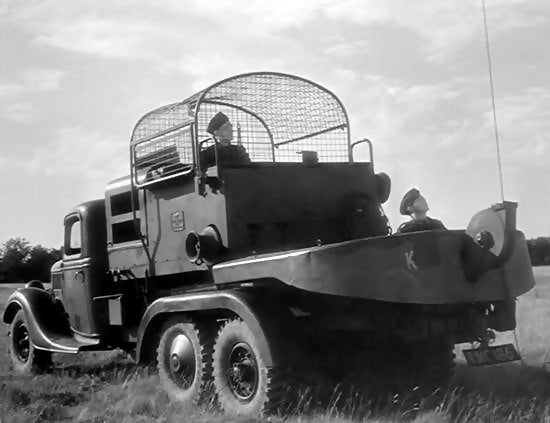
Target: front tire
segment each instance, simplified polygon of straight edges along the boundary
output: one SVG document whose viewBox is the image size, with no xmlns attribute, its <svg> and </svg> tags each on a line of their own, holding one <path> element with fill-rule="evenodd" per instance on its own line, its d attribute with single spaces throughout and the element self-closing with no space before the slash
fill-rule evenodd
<svg viewBox="0 0 550 423">
<path fill-rule="evenodd" d="M 226 321 L 219 331 L 215 344 L 213 359 L 214 383 L 218 401 L 222 409 L 228 414 L 257 416 L 272 411 L 281 403 L 284 395 L 284 385 L 275 366 L 267 369 L 265 362 L 254 335 L 245 322 L 239 319 Z"/>
<path fill-rule="evenodd" d="M 14 370 L 20 373 L 33 374 L 41 373 L 52 367 L 51 352 L 36 349 L 30 338 L 28 321 L 24 311 L 20 309 L 16 314 L 10 326 L 10 333 L 9 354 Z"/>
<path fill-rule="evenodd" d="M 208 396 L 212 378 L 212 351 L 213 337 L 209 335 L 209 331 L 186 317 L 178 317 L 168 320 L 164 325 L 157 352 L 158 373 L 164 389 L 172 400 L 180 402 L 198 403 Z"/>
</svg>

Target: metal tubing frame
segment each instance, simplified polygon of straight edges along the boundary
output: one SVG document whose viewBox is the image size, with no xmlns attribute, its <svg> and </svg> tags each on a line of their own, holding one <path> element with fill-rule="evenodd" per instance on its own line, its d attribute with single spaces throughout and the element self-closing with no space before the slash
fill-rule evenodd
<svg viewBox="0 0 550 423">
<path fill-rule="evenodd" d="M 372 143 L 369 139 L 365 138 L 354 142 L 351 145 L 349 153 L 349 159 L 350 163 L 354 163 L 353 156 L 353 150 L 356 145 L 366 142 L 369 146 L 369 150 L 370 162 L 374 170 L 374 158 L 373 147 Z"/>
<path fill-rule="evenodd" d="M 194 114 L 195 116 L 195 125 L 198 125 L 198 114 L 201 104 L 209 102 L 205 98 L 208 93 L 214 89 L 230 81 L 250 76 L 259 75 L 269 75 L 277 77 L 281 77 L 291 79 L 298 80 L 315 87 L 331 96 L 337 103 L 342 111 L 346 121 L 345 126 L 347 129 L 347 136 L 348 158 L 351 153 L 351 137 L 348 113 L 340 99 L 331 91 L 324 87 L 308 79 L 293 75 L 277 72 L 261 71 L 259 72 L 253 72 L 245 73 L 226 78 L 213 84 L 202 91 L 196 101 Z M 196 138 L 194 144 L 198 142 Z M 281 143 L 276 144 L 281 145 L 286 142 Z M 199 137 L 197 133 L 195 137 Z M 232 107 L 236 107 L 233 104 Z M 307 135 L 304 139 L 308 137 Z"/>
<path fill-rule="evenodd" d="M 275 146 L 272 133 L 270 129 L 265 122 L 260 116 L 253 112 L 243 107 L 234 105 L 234 104 L 218 101 L 206 100 L 200 104 L 213 104 L 220 105 L 236 109 L 248 114 L 257 119 L 267 131 L 271 144 L 272 156 L 272 160 L 275 161 Z M 195 128 L 198 128 L 198 113 L 199 109 L 197 108 L 195 112 L 195 117 L 194 122 Z M 198 137 L 198 131 L 194 131 L 196 132 L 196 138 L 193 142 L 199 144 Z M 201 153 L 197 150 L 197 154 Z M 197 164 L 198 162 L 198 156 L 197 158 Z"/>
</svg>

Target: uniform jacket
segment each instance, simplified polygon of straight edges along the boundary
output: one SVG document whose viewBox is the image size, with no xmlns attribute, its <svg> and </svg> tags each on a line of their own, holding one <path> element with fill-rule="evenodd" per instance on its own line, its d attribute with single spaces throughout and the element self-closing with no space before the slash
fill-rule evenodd
<svg viewBox="0 0 550 423">
<path fill-rule="evenodd" d="M 225 165 L 235 165 L 250 164 L 250 158 L 244 147 L 240 145 L 232 145 L 234 144 L 223 146 L 218 143 L 218 164 Z M 200 152 L 201 164 L 203 169 L 216 164 L 216 157 L 215 146 L 213 145 Z"/>
<path fill-rule="evenodd" d="M 440 220 L 428 217 L 423 220 L 412 220 L 404 223 L 399 226 L 397 233 L 402 233 L 423 231 L 430 230 L 447 229 Z"/>
</svg>

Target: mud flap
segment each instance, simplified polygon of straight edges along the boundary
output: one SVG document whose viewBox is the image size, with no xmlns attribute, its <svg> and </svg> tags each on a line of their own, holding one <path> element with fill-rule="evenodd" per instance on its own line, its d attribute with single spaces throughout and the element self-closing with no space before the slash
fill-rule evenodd
<svg viewBox="0 0 550 423">
<path fill-rule="evenodd" d="M 509 330 L 514 330 L 517 324 L 516 319 L 516 298 L 510 298 L 512 299 L 495 302 L 493 303 L 494 309 L 490 316 L 489 326 L 493 329 L 497 331 L 502 332 Z"/>
</svg>

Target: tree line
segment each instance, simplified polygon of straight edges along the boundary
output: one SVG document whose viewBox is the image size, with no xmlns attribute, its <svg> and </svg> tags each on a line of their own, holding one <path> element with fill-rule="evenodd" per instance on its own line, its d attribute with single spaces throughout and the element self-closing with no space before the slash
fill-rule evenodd
<svg viewBox="0 0 550 423">
<path fill-rule="evenodd" d="M 25 238 L 12 238 L 5 242 L 0 247 L 0 283 L 20 283 L 35 279 L 43 281 L 49 281 L 50 277 L 50 269 L 53 263 L 61 258 L 61 250 L 54 248 L 47 248 L 41 245 L 31 245 Z M 550 265 L 550 237 L 537 237 L 539 238 L 527 240 L 527 245 L 532 265 L 535 266 Z"/>
<path fill-rule="evenodd" d="M 0 247 L 0 283 L 20 283 L 35 279 L 48 282 L 50 279 L 50 269 L 53 263 L 61 258 L 61 249 L 49 248 L 39 245 L 31 245 L 25 238 L 12 238 L 5 242 Z"/>
<path fill-rule="evenodd" d="M 527 244 L 532 265 L 535 266 L 550 265 L 550 237 L 538 237 L 535 239 L 531 239 L 527 240 Z"/>
</svg>

